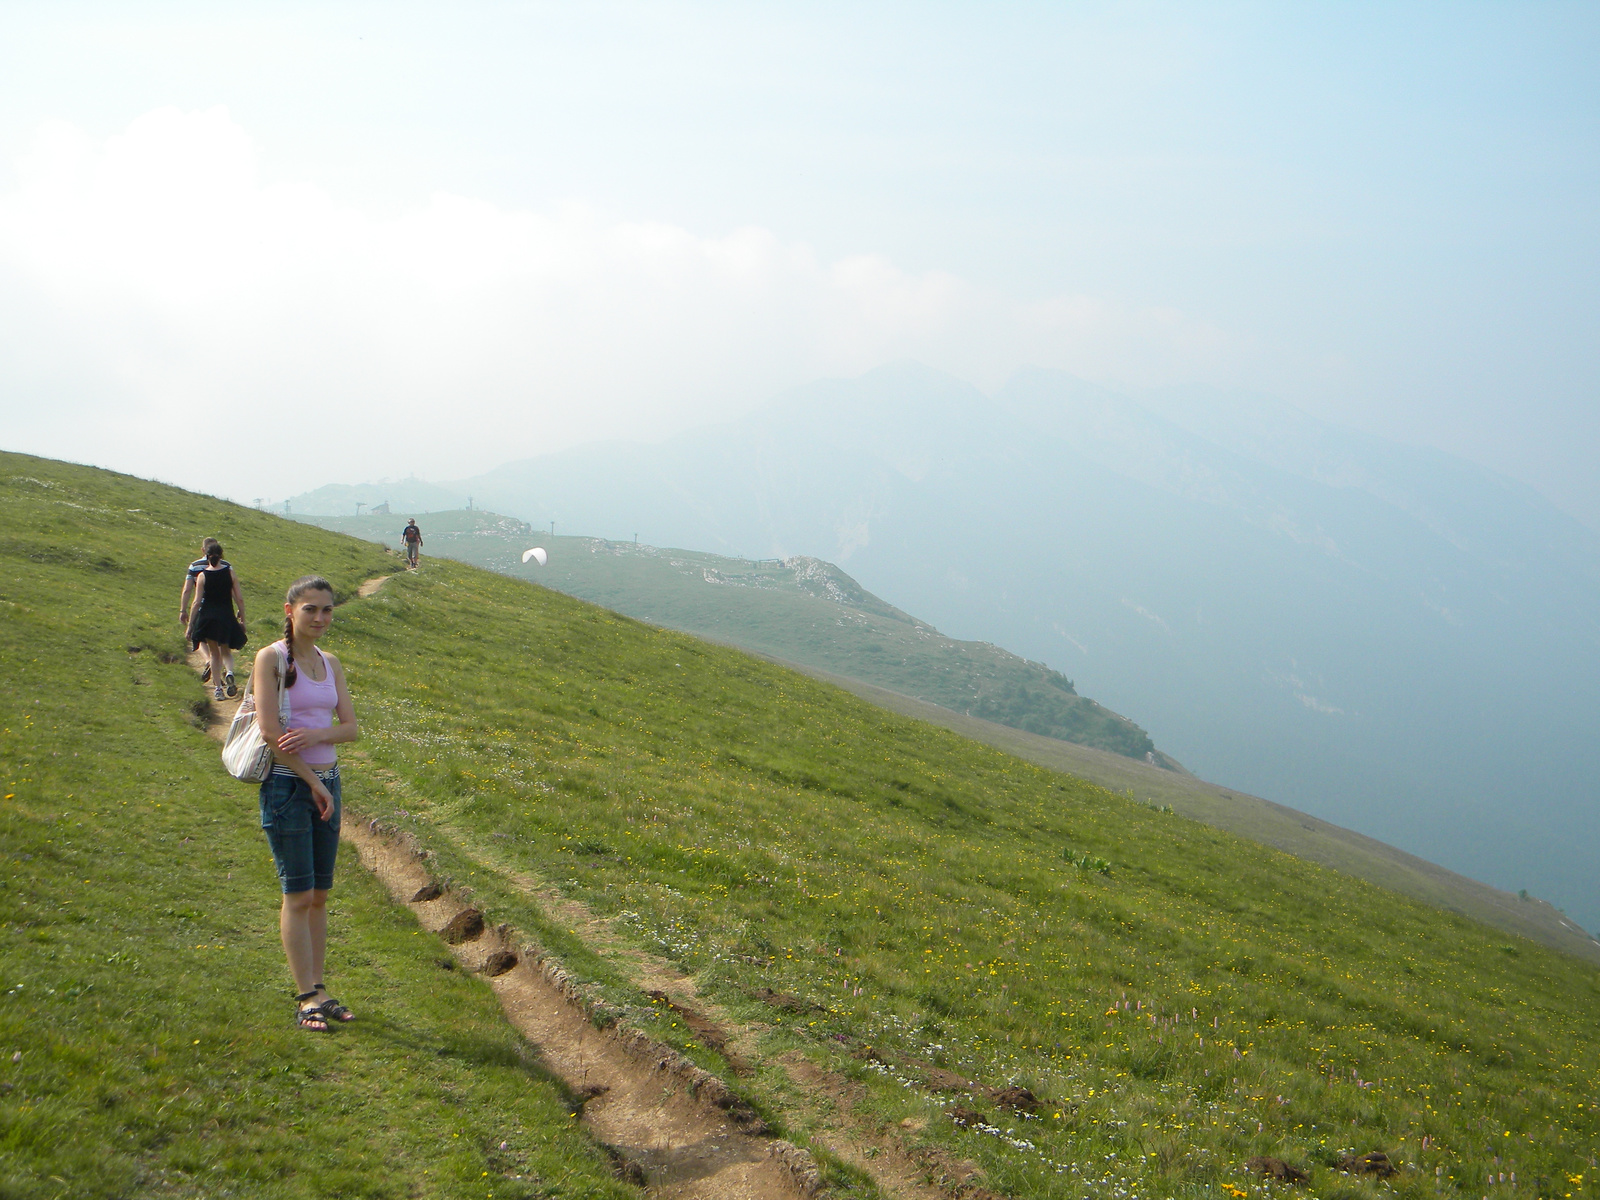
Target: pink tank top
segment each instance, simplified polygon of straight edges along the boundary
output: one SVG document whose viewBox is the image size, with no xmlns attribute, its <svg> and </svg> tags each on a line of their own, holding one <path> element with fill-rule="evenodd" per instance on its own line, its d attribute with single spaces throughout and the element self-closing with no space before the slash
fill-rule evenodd
<svg viewBox="0 0 1600 1200">
<path fill-rule="evenodd" d="M 286 690 L 290 710 L 287 729 L 323 729 L 331 727 L 338 700 L 337 689 L 330 666 L 325 656 L 318 649 L 324 672 L 324 679 L 320 682 L 311 679 L 309 673 L 303 669 L 297 669 L 295 683 Z M 337 749 L 332 744 L 316 744 L 302 751 L 299 757 L 309 766 L 326 767 L 337 763 Z"/>
</svg>

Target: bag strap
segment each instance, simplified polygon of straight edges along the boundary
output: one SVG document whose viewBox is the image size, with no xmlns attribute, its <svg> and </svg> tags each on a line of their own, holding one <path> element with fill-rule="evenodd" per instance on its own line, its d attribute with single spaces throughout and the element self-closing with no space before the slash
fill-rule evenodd
<svg viewBox="0 0 1600 1200">
<path fill-rule="evenodd" d="M 276 660 L 277 668 L 279 724 L 286 728 L 289 715 L 286 691 L 283 685 L 286 674 L 287 655 L 286 644 L 281 640 L 272 645 L 277 651 Z M 254 673 L 253 669 L 248 677 L 237 711 L 244 709 L 246 703 L 252 700 Z"/>
<path fill-rule="evenodd" d="M 244 710 L 246 704 L 251 704 L 253 699 L 253 680 L 254 672 L 253 668 L 248 675 L 245 687 L 238 706 L 235 712 Z"/>
<path fill-rule="evenodd" d="M 277 658 L 278 712 L 280 726 L 287 729 L 290 712 L 287 690 L 284 684 L 287 672 L 288 658 L 291 652 L 286 640 L 281 640 L 274 645 L 280 648 Z"/>
</svg>

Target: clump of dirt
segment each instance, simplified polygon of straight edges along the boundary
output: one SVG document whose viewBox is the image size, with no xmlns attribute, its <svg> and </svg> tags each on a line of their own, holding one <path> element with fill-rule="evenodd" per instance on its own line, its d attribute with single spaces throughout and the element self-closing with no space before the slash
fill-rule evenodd
<svg viewBox="0 0 1600 1200">
<path fill-rule="evenodd" d="M 1266 1178 L 1270 1178 L 1278 1182 L 1293 1184 L 1306 1183 L 1309 1179 L 1309 1173 L 1273 1156 L 1258 1156 L 1247 1160 L 1245 1164 L 1247 1169 Z"/>
<path fill-rule="evenodd" d="M 1384 1151 L 1375 1151 L 1361 1156 L 1347 1155 L 1340 1158 L 1336 1164 L 1336 1168 L 1349 1174 L 1372 1175 L 1386 1179 L 1399 1173 L 1399 1167 L 1392 1162 Z"/>
<path fill-rule="evenodd" d="M 1042 1104 L 1030 1089 L 1022 1086 L 1012 1086 L 991 1092 L 992 1099 L 999 1106 L 1020 1113 L 1036 1113 Z"/>
<path fill-rule="evenodd" d="M 457 945 L 478 939 L 483 934 L 485 927 L 484 915 L 477 908 L 468 907 L 458 910 L 437 932 L 450 944 Z"/>
<path fill-rule="evenodd" d="M 974 1091 L 974 1084 L 958 1074 L 938 1067 L 924 1067 L 923 1073 L 926 1084 L 930 1090 L 936 1093 L 945 1093 L 958 1092 L 965 1093 Z"/>
<path fill-rule="evenodd" d="M 755 991 L 756 998 L 771 1006 L 787 1011 L 800 1014 L 826 1011 L 819 1006 L 795 996 L 774 991 L 766 987 L 758 987 Z"/>
<path fill-rule="evenodd" d="M 984 1123 L 981 1114 L 972 1109 L 958 1105 L 946 1111 L 954 1124 L 967 1128 L 974 1128 Z"/>
<path fill-rule="evenodd" d="M 515 967 L 519 960 L 517 954 L 507 949 L 502 948 L 493 951 L 486 957 L 482 969 L 483 974 L 493 977 L 501 975 Z"/>
</svg>

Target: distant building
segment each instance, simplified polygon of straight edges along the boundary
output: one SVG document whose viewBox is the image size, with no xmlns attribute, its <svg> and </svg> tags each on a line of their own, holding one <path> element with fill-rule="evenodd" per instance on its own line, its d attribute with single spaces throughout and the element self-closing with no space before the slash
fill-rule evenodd
<svg viewBox="0 0 1600 1200">
<path fill-rule="evenodd" d="M 390 515 L 390 503 L 386 501 L 381 504 L 372 507 L 370 515 Z"/>
</svg>

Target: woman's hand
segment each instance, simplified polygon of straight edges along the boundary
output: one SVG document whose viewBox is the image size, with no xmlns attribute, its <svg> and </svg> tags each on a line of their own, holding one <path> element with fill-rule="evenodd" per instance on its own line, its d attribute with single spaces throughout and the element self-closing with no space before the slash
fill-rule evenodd
<svg viewBox="0 0 1600 1200">
<path fill-rule="evenodd" d="M 278 738 L 276 748 L 284 754 L 298 755 L 304 750 L 323 741 L 326 731 L 318 729 L 289 729 Z"/>
<path fill-rule="evenodd" d="M 311 784 L 312 799 L 318 811 L 319 818 L 324 821 L 330 820 L 333 814 L 334 802 L 331 794 L 320 780 L 313 777 Z"/>
</svg>

